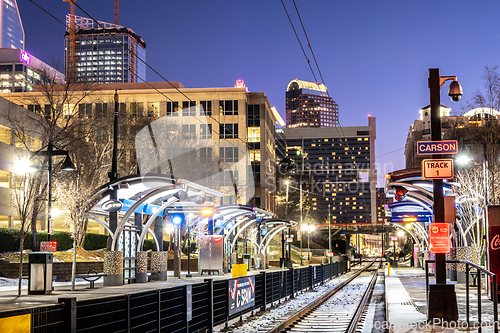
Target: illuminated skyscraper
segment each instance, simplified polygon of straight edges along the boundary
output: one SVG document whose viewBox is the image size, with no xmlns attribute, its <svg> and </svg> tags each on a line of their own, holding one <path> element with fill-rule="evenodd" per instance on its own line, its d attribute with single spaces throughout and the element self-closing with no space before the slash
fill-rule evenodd
<svg viewBox="0 0 500 333">
<path fill-rule="evenodd" d="M 25 38 L 24 31 L 16 0 L 0 0 L 0 48 L 24 49 L 24 40 Z"/>
<path fill-rule="evenodd" d="M 330 127 L 339 125 L 338 110 L 338 106 L 332 98 L 328 95 L 326 86 L 322 84 L 298 80 L 291 80 L 287 88 L 286 95 L 286 124 L 287 128 L 304 127 Z"/>
<path fill-rule="evenodd" d="M 74 64 L 75 62 L 75 75 L 77 82 L 92 83 L 129 83 L 146 81 L 146 53 L 145 49 L 146 45 L 143 39 L 132 30 L 124 27 L 100 21 L 96 23 L 92 19 L 76 16 L 75 21 L 76 26 Z M 65 73 L 68 77 L 70 65 L 70 38 L 68 29 L 65 35 Z M 66 20 L 67 26 L 71 25 L 67 14 Z"/>
</svg>

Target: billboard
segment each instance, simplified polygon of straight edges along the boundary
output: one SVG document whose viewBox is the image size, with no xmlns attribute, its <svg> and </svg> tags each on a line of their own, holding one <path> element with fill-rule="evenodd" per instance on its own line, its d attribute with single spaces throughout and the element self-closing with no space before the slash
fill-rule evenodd
<svg viewBox="0 0 500 333">
<path fill-rule="evenodd" d="M 255 306 L 255 277 L 251 276 L 247 277 L 235 279 L 229 281 L 229 302 L 228 306 L 229 310 L 229 315 L 234 314 L 251 307 Z"/>
</svg>

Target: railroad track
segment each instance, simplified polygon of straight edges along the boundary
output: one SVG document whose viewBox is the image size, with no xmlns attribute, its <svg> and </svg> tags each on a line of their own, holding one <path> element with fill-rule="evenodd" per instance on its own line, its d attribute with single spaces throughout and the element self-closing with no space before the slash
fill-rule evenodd
<svg viewBox="0 0 500 333">
<path fill-rule="evenodd" d="M 362 321 L 365 308 L 369 301 L 377 278 L 377 271 L 382 262 L 374 262 L 360 270 L 350 278 L 317 300 L 310 304 L 305 308 L 267 331 L 267 333 L 292 332 L 345 332 L 354 333 Z"/>
</svg>

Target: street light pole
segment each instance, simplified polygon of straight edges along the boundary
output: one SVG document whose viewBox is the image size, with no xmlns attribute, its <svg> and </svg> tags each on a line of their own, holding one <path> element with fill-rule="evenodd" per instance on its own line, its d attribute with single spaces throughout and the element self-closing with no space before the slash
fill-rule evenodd
<svg viewBox="0 0 500 333">
<path fill-rule="evenodd" d="M 329 251 L 331 255 L 332 249 L 332 245 L 331 240 L 332 242 L 331 235 L 331 220 L 330 207 L 330 203 L 328 206 L 328 224 L 329 242 Z M 330 257 L 330 264 L 332 261 L 332 257 Z"/>
<path fill-rule="evenodd" d="M 118 139 L 118 126 L 119 104 L 119 98 L 116 90 L 115 89 L 114 102 L 115 100 L 114 107 L 113 142 L 112 163 L 111 172 L 108 173 L 109 181 L 112 182 L 119 178 L 117 170 Z M 109 212 L 109 224 L 110 230 L 114 233 L 116 230 L 118 222 L 118 212 Z M 109 194 L 110 196 L 110 200 L 118 200 L 118 187 L 114 185 Z M 111 237 L 108 245 L 109 249 L 111 250 Z"/>
</svg>

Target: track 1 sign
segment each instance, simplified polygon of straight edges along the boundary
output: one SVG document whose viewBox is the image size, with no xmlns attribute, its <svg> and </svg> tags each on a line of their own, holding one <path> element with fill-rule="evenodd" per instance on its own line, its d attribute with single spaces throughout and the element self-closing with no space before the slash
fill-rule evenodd
<svg viewBox="0 0 500 333">
<path fill-rule="evenodd" d="M 458 144 L 456 140 L 450 140 L 448 141 L 421 141 L 417 142 L 417 154 L 420 155 L 447 154 L 458 154 Z"/>
<path fill-rule="evenodd" d="M 424 159 L 422 162 L 422 179 L 452 179 L 454 176 L 453 159 Z"/>
</svg>

